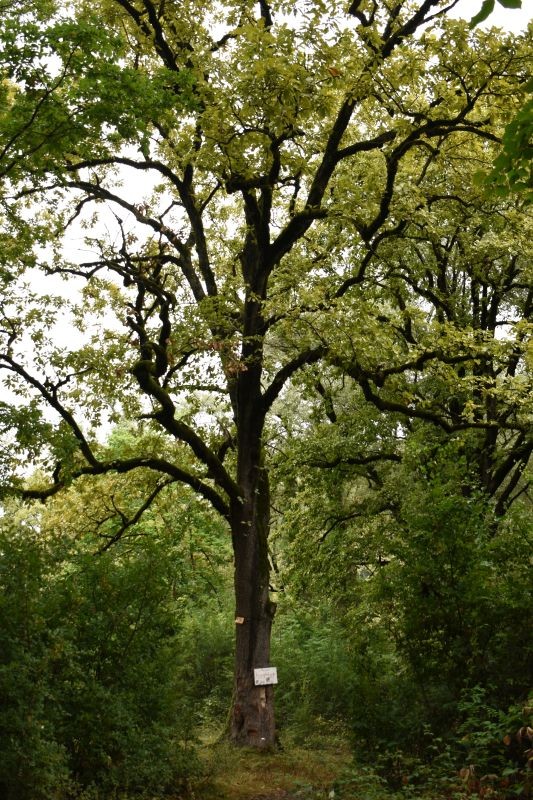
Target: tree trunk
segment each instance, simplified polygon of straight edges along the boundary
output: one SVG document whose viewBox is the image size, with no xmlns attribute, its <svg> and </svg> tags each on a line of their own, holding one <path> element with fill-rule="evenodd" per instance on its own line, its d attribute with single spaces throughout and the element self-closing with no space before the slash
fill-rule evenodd
<svg viewBox="0 0 533 800">
<path fill-rule="evenodd" d="M 232 519 L 232 530 L 235 564 L 235 586 L 236 608 L 235 622 L 236 636 L 234 697 L 231 721 L 231 739 L 236 744 L 265 749 L 273 747 L 276 741 L 273 686 L 254 686 L 254 669 L 270 666 L 270 636 L 275 607 L 269 596 L 269 567 L 267 543 L 269 530 L 269 492 L 268 475 L 264 468 L 257 466 L 248 472 L 250 479 L 244 487 L 244 501 Z"/>
</svg>

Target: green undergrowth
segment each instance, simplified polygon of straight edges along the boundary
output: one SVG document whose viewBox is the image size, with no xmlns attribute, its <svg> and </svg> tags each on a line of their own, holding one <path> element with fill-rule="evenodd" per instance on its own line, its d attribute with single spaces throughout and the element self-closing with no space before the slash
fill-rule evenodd
<svg viewBox="0 0 533 800">
<path fill-rule="evenodd" d="M 461 740 L 447 742 L 426 732 L 427 746 L 424 758 L 397 749 L 383 741 L 380 752 L 369 752 L 361 741 L 357 746 L 346 730 L 321 718 L 315 719 L 304 737 L 302 727 L 290 727 L 282 731 L 280 749 L 262 754 L 250 749 L 233 747 L 217 727 L 205 727 L 198 745 L 201 777 L 189 784 L 188 800 L 510 800 L 516 799 L 528 800 L 532 797 L 531 768 L 533 729 L 528 723 L 532 705 L 497 717 L 483 706 L 477 694 L 470 703 L 475 705 L 475 718 L 467 718 L 460 731 Z M 521 727 L 510 733 L 518 720 Z"/>
<path fill-rule="evenodd" d="M 245 748 L 236 748 L 212 731 L 203 736 L 200 758 L 204 769 L 204 778 L 194 786 L 193 793 L 195 800 L 267 800 L 282 800 L 295 797 L 310 798 L 327 797 L 335 782 L 349 767 L 351 760 L 349 743 L 340 731 L 322 736 L 311 734 L 306 744 L 289 732 L 283 734 L 279 751 L 261 753 Z"/>
</svg>

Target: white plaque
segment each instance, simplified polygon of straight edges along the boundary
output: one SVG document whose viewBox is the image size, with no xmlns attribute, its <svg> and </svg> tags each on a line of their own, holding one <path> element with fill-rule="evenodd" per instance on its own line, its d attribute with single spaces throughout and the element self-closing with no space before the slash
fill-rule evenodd
<svg viewBox="0 0 533 800">
<path fill-rule="evenodd" d="M 254 669 L 254 682 L 255 686 L 273 685 L 278 683 L 277 674 L 277 667 L 268 667 L 266 668 L 260 668 Z"/>
</svg>

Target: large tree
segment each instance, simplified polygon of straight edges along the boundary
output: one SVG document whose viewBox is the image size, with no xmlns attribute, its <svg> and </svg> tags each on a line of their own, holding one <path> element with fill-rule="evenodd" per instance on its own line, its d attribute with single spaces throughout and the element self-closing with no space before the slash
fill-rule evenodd
<svg viewBox="0 0 533 800">
<path fill-rule="evenodd" d="M 445 18 L 459 0 L 331 3 L 208 3 L 137 0 L 80 1 L 66 4 L 41 3 L 40 14 L 20 3 L 6 28 L 7 79 L 3 86 L 10 115 L 2 123 L 2 153 L 11 192 L 4 204 L 10 248 L 2 326 L 4 341 L 0 362 L 13 389 L 37 396 L 61 420 L 55 428 L 40 424 L 50 444 L 50 483 L 29 493 L 45 498 L 79 476 L 149 469 L 154 475 L 153 489 L 135 516 L 172 481 L 186 484 L 224 517 L 231 531 L 235 569 L 236 661 L 231 733 L 234 742 L 267 748 L 275 742 L 273 687 L 255 687 L 253 669 L 269 665 L 270 631 L 276 607 L 269 595 L 268 539 L 270 520 L 268 417 L 295 375 L 326 358 L 363 380 L 404 373 L 410 366 L 395 360 L 396 319 L 376 312 L 376 279 L 412 285 L 420 252 L 438 260 L 441 244 L 410 243 L 407 234 L 412 216 L 435 205 L 435 178 L 454 157 L 455 146 L 487 163 L 510 108 L 520 101 L 522 75 L 526 70 L 526 42 L 469 32 L 467 24 Z M 165 448 L 147 447 L 122 458 L 109 457 L 90 428 L 125 415 L 136 415 L 140 425 L 160 430 L 170 442 Z M 24 272 L 39 262 L 45 273 L 66 276 L 81 300 L 58 299 L 43 321 L 42 300 L 24 284 Z M 336 346 L 336 335 L 350 317 L 357 353 L 378 343 L 385 361 L 367 369 Z M 405 259 L 380 277 L 371 267 L 377 252 L 398 242 Z M 85 333 L 81 344 L 52 341 L 53 322 L 67 317 Z M 36 222 L 34 207 L 47 201 L 40 213 L 41 248 L 30 257 L 16 245 Z M 413 369 L 442 354 L 425 341 Z M 84 236 L 89 255 L 72 255 L 74 237 Z M 391 349 L 364 327 L 369 319 L 378 324 Z M 431 287 L 429 274 L 415 279 L 422 299 Z M 401 289 L 387 298 L 402 312 Z"/>
</svg>

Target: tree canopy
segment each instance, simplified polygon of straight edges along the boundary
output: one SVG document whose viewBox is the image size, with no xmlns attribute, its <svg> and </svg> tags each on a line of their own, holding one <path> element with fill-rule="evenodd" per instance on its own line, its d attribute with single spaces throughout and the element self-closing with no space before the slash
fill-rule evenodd
<svg viewBox="0 0 533 800">
<path fill-rule="evenodd" d="M 253 685 L 253 668 L 269 665 L 270 629 L 276 607 L 269 594 L 268 536 L 275 446 L 284 431 L 312 424 L 303 402 L 297 420 L 284 420 L 293 391 L 321 402 L 327 425 L 335 426 L 349 384 L 353 389 L 355 442 L 322 458 L 372 467 L 377 483 L 380 469 L 403 458 L 403 441 L 423 425 L 464 441 L 469 468 L 466 492 L 484 491 L 500 515 L 523 489 L 523 472 L 531 453 L 531 217 L 519 199 L 487 196 L 473 175 L 493 162 L 506 124 L 525 99 L 530 53 L 527 38 L 474 30 L 447 15 L 458 1 L 315 3 L 186 3 L 119 0 L 11 5 L 5 14 L 0 140 L 4 294 L 0 366 L 11 391 L 29 398 L 26 410 L 4 406 L 2 419 L 22 432 L 12 449 L 39 453 L 49 478 L 25 490 L 26 497 L 51 497 L 77 478 L 148 470 L 154 478 L 145 498 L 123 516 L 116 538 L 171 484 L 183 483 L 217 511 L 231 528 L 235 562 L 236 618 L 236 691 L 232 720 L 233 740 L 262 747 L 275 741 L 271 689 Z M 99 425 L 137 418 L 139 435 L 127 454 L 116 456 L 97 441 Z M 65 342 L 60 323 L 73 331 Z"/>
</svg>

